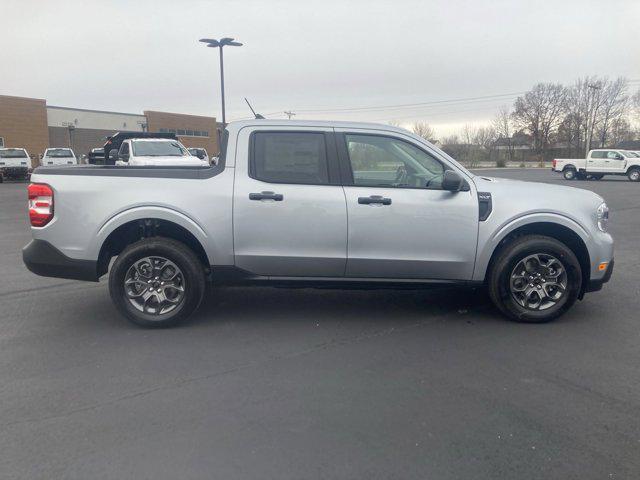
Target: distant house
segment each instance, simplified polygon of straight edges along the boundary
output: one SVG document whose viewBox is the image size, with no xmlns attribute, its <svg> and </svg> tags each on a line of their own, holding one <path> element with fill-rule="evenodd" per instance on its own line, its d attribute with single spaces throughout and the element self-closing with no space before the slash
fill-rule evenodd
<svg viewBox="0 0 640 480">
<path fill-rule="evenodd" d="M 493 147 L 497 150 L 508 150 L 510 145 L 513 150 L 531 150 L 533 147 L 532 136 L 519 132 L 510 137 L 502 137 L 498 139 L 494 142 Z"/>
<path fill-rule="evenodd" d="M 628 141 L 625 141 L 619 142 L 616 146 L 617 149 L 631 150 L 635 151 L 636 150 L 640 150 L 640 140 L 632 140 Z"/>
</svg>

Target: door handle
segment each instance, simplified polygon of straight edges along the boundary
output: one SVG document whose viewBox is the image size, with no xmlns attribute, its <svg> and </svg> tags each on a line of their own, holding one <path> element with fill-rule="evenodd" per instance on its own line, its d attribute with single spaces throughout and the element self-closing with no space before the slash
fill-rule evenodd
<svg viewBox="0 0 640 480">
<path fill-rule="evenodd" d="M 267 200 L 282 201 L 283 199 L 283 195 L 268 191 L 262 191 L 264 192 L 256 193 L 250 193 L 249 195 L 249 199 L 252 200 Z"/>
<path fill-rule="evenodd" d="M 391 198 L 387 198 L 377 195 L 373 195 L 368 197 L 358 197 L 358 203 L 367 205 L 372 204 L 391 205 L 392 202 Z"/>
</svg>

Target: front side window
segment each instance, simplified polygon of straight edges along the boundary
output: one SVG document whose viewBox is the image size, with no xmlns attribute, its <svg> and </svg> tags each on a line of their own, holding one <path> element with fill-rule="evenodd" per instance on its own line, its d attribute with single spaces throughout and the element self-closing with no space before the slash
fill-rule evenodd
<svg viewBox="0 0 640 480">
<path fill-rule="evenodd" d="M 27 158 L 27 155 L 25 151 L 21 149 L 7 149 L 5 150 L 0 150 L 0 158 Z"/>
<path fill-rule="evenodd" d="M 610 159 L 617 159 L 621 156 L 618 152 L 614 151 L 608 151 L 607 154 L 607 158 Z"/>
<path fill-rule="evenodd" d="M 373 135 L 347 134 L 345 136 L 349 158 L 353 174 L 354 185 L 361 186 L 381 186 L 405 188 L 417 188 L 440 189 L 445 169 L 443 164 L 427 153 L 413 145 L 397 138 Z"/>
<path fill-rule="evenodd" d="M 133 150 L 134 156 L 143 157 L 172 156 L 181 157 L 189 154 L 178 142 L 164 141 L 140 141 L 138 142 L 133 142 Z"/>
<path fill-rule="evenodd" d="M 323 133 L 289 132 L 255 132 L 253 136 L 253 141 L 251 165 L 251 177 L 267 182 L 306 184 L 329 184 L 329 179 L 325 137 Z"/>
</svg>

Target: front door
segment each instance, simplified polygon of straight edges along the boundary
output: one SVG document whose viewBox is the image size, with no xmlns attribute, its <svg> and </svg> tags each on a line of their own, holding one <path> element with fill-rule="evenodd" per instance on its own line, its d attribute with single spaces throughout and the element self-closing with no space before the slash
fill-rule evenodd
<svg viewBox="0 0 640 480">
<path fill-rule="evenodd" d="M 397 133 L 390 136 L 374 131 L 341 130 L 337 140 L 343 166 L 347 162 L 346 175 L 350 176 L 345 187 L 349 225 L 346 276 L 360 277 L 467 280 L 472 278 L 475 259 L 478 230 L 478 198 L 472 181 L 462 171 L 457 171 L 468 181 L 466 191 L 454 192 L 441 190 L 442 178 L 445 170 L 458 168 L 429 152 L 426 146 L 418 144 L 410 137 Z"/>
<path fill-rule="evenodd" d="M 235 261 L 236 266 L 255 274 L 266 276 L 343 277 L 345 272 L 347 233 L 347 216 L 344 193 L 339 178 L 336 148 L 332 128 L 260 128 L 242 129 L 238 137 L 236 163 L 233 220 Z"/>
</svg>

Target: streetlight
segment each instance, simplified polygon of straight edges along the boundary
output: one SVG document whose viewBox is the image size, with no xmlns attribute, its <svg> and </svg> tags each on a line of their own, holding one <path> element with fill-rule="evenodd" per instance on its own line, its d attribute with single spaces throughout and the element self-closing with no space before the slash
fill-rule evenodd
<svg viewBox="0 0 640 480">
<path fill-rule="evenodd" d="M 220 61 L 221 89 L 222 111 L 222 122 L 223 126 L 226 125 L 225 108 L 224 83 L 223 53 L 223 46 L 242 46 L 242 43 L 234 41 L 234 39 L 226 37 L 219 40 L 213 39 L 200 39 L 199 41 L 207 44 L 207 47 L 216 48 L 220 48 L 220 53 L 219 57 Z"/>
</svg>

